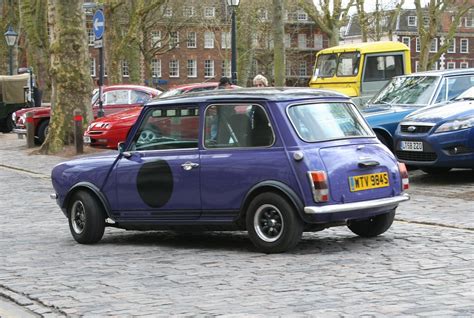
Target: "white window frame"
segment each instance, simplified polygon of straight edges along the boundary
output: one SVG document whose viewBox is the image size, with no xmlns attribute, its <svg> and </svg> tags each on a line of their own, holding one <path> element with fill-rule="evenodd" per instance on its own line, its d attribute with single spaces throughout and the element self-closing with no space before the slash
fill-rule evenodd
<svg viewBox="0 0 474 318">
<path fill-rule="evenodd" d="M 456 67 L 456 62 L 449 61 L 451 62 L 447 62 L 447 69 L 455 69 Z"/>
<path fill-rule="evenodd" d="M 188 59 L 187 62 L 187 77 L 190 78 L 197 78 L 197 60 L 195 59 Z"/>
<path fill-rule="evenodd" d="M 223 60 L 222 63 L 222 69 L 221 76 L 230 78 L 231 76 L 231 64 L 230 60 Z"/>
<path fill-rule="evenodd" d="M 302 77 L 307 77 L 308 75 L 308 68 L 307 61 L 300 61 L 298 71 L 299 76 Z"/>
<path fill-rule="evenodd" d="M 151 67 L 152 77 L 155 78 L 160 78 L 162 77 L 161 66 L 161 60 L 155 58 L 151 60 Z"/>
<path fill-rule="evenodd" d="M 469 53 L 469 39 L 465 38 L 461 38 L 460 41 L 460 46 L 459 44 L 460 49 L 460 53 Z M 463 50 L 463 41 L 465 44 L 465 50 Z"/>
<path fill-rule="evenodd" d="M 122 60 L 121 67 L 122 73 L 122 77 L 124 77 L 128 78 L 130 75 L 129 69 L 129 65 L 127 60 Z"/>
<path fill-rule="evenodd" d="M 319 50 L 322 49 L 323 49 L 324 42 L 324 38 L 322 34 L 315 34 L 314 37 L 314 48 Z M 320 44 L 318 47 L 317 44 Z"/>
<path fill-rule="evenodd" d="M 417 25 L 417 16 L 408 16 L 407 19 L 407 25 L 412 27 L 416 27 Z"/>
<path fill-rule="evenodd" d="M 306 49 L 308 48 L 307 41 L 307 35 L 304 33 L 299 33 L 298 36 L 298 48 L 301 49 Z"/>
<path fill-rule="evenodd" d="M 214 64 L 214 60 L 205 60 L 204 63 L 204 77 L 207 78 L 211 78 L 215 77 L 215 71 Z"/>
<path fill-rule="evenodd" d="M 187 48 L 197 48 L 197 33 L 195 31 L 191 31 L 187 33 Z"/>
<path fill-rule="evenodd" d="M 456 38 L 452 38 L 450 42 L 450 45 L 447 50 L 447 53 L 456 53 Z"/>
<path fill-rule="evenodd" d="M 152 31 L 151 36 L 152 47 L 155 47 L 160 48 L 162 46 L 161 37 L 161 31 Z"/>
<path fill-rule="evenodd" d="M 466 28 L 474 28 L 474 16 L 470 16 L 472 17 L 465 17 L 464 20 L 465 18 L 465 22 L 464 24 Z M 470 22 L 470 23 L 467 22 L 471 21 Z"/>
<path fill-rule="evenodd" d="M 204 48 L 207 49 L 213 49 L 214 47 L 215 36 L 214 32 L 208 31 L 207 30 L 204 34 Z"/>
<path fill-rule="evenodd" d="M 94 46 L 95 44 L 95 35 L 94 31 L 92 27 L 88 28 L 87 27 L 88 39 L 88 45 L 90 46 Z"/>
<path fill-rule="evenodd" d="M 230 49 L 231 47 L 231 34 L 232 33 L 223 31 L 222 33 L 221 31 L 221 48 L 224 49 Z"/>
<path fill-rule="evenodd" d="M 404 37 L 406 36 L 402 37 L 401 42 L 406 45 L 407 45 L 408 48 L 411 49 L 411 37 Z"/>
<path fill-rule="evenodd" d="M 416 52 L 420 52 L 421 50 L 420 38 L 418 37 L 416 37 L 416 46 L 415 48 Z"/>
<path fill-rule="evenodd" d="M 171 17 L 173 16 L 173 12 L 172 8 L 168 7 L 164 9 L 163 16 L 166 17 Z"/>
<path fill-rule="evenodd" d="M 460 68 L 462 69 L 469 68 L 469 63 L 467 62 L 460 62 Z"/>
<path fill-rule="evenodd" d="M 169 61 L 169 77 L 172 78 L 179 78 L 179 60 L 174 59 Z"/>
<path fill-rule="evenodd" d="M 195 11 L 194 6 L 185 6 L 183 9 L 183 16 L 186 17 L 194 17 L 195 15 Z"/>
<path fill-rule="evenodd" d="M 96 77 L 96 59 L 92 57 L 90 57 L 90 73 L 91 77 Z"/>
<path fill-rule="evenodd" d="M 170 48 L 179 48 L 179 31 L 172 31 L 174 32 L 170 32 L 169 47 Z M 173 45 L 174 44 L 176 45 Z"/>
<path fill-rule="evenodd" d="M 298 10 L 297 11 L 297 21 L 308 21 L 308 16 L 306 12 L 304 10 L 300 9 Z"/>
<path fill-rule="evenodd" d="M 431 53 L 436 53 L 438 50 L 438 38 L 434 38 L 431 43 L 429 51 Z M 433 47 L 434 45 L 434 49 Z"/>
<path fill-rule="evenodd" d="M 204 10 L 204 18 L 209 19 L 215 18 L 215 7 L 205 7 Z"/>
</svg>

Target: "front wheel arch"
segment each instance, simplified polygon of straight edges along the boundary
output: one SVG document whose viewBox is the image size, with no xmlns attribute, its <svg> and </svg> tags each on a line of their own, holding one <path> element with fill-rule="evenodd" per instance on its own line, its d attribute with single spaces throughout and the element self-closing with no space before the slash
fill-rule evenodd
<svg viewBox="0 0 474 318">
<path fill-rule="evenodd" d="M 80 191 L 87 191 L 92 195 L 96 197 L 103 207 L 106 214 L 105 218 L 109 218 L 113 219 L 110 212 L 111 210 L 107 200 L 105 197 L 95 185 L 88 183 L 82 182 L 84 183 L 79 183 L 70 189 L 65 198 L 62 205 L 62 208 L 67 210 L 70 204 L 71 199 L 74 195 L 76 193 Z"/>
</svg>

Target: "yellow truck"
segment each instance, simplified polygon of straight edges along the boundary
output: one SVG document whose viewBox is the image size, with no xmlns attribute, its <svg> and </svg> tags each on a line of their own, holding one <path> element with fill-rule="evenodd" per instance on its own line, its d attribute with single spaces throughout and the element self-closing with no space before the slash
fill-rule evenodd
<svg viewBox="0 0 474 318">
<path fill-rule="evenodd" d="M 385 41 L 378 42 L 369 42 L 337 46 L 324 49 L 317 53 L 313 75 L 310 81 L 309 86 L 313 88 L 321 88 L 333 90 L 343 93 L 351 97 L 358 105 L 362 104 L 381 89 L 393 76 L 402 75 L 411 73 L 410 49 L 404 44 L 399 42 Z"/>
</svg>

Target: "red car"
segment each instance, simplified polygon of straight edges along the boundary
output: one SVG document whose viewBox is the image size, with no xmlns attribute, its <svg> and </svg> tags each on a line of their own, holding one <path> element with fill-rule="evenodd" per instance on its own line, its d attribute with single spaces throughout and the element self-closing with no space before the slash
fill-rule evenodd
<svg viewBox="0 0 474 318">
<path fill-rule="evenodd" d="M 136 108 L 140 111 L 143 104 L 153 98 L 161 94 L 161 91 L 149 87 L 136 85 L 112 85 L 104 87 L 103 92 L 103 108 L 106 116 L 123 110 Z M 13 120 L 16 126 L 13 131 L 21 136 L 26 135 L 26 112 L 33 112 L 33 120 L 35 127 L 35 142 L 39 144 L 43 143 L 48 130 L 51 110 L 50 107 L 37 107 L 35 108 L 21 109 L 13 114 Z M 95 119 L 97 115 L 99 109 L 98 90 L 95 90 L 92 99 L 92 107 Z"/>
<path fill-rule="evenodd" d="M 109 148 L 116 149 L 119 142 L 125 141 L 130 130 L 141 112 L 141 108 L 133 108 L 102 118 L 98 118 L 91 123 L 84 134 L 84 142 L 94 147 Z M 200 83 L 181 85 L 167 91 L 160 95 L 159 98 L 174 96 L 189 93 L 216 89 L 218 85 L 218 82 L 207 82 L 205 83 Z M 234 88 L 238 86 L 231 86 Z"/>
</svg>

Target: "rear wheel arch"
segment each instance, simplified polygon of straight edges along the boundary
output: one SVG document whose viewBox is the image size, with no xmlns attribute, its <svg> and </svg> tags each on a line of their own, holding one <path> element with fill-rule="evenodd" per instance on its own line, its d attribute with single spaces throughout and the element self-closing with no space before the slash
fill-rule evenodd
<svg viewBox="0 0 474 318">
<path fill-rule="evenodd" d="M 82 191 L 86 191 L 96 198 L 103 207 L 106 214 L 104 218 L 111 217 L 110 207 L 106 198 L 95 185 L 89 183 L 83 182 L 85 183 L 79 183 L 69 190 L 63 202 L 63 208 L 67 210 L 71 204 L 71 200 L 76 193 Z"/>
<path fill-rule="evenodd" d="M 291 204 L 297 212 L 301 220 L 305 220 L 303 211 L 304 209 L 304 205 L 302 201 L 298 195 L 287 185 L 281 182 L 277 181 L 265 181 L 257 184 L 249 190 L 241 205 L 240 212 L 239 221 L 242 222 L 242 225 L 245 225 L 246 214 L 250 204 L 254 198 L 263 193 L 267 192 L 271 192 L 279 195 Z"/>
<path fill-rule="evenodd" d="M 394 147 L 393 142 L 393 136 L 387 131 L 383 129 L 377 128 L 373 128 L 374 131 L 378 139 L 385 145 L 393 152 Z"/>
</svg>

